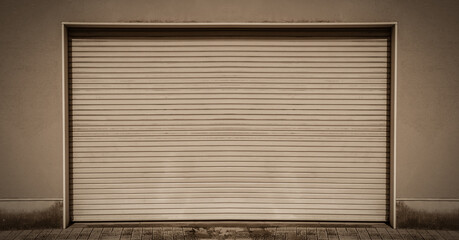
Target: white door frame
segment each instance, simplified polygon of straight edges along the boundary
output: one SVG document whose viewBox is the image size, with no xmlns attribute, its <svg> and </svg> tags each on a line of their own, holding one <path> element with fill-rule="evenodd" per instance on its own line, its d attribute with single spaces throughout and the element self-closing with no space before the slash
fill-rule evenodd
<svg viewBox="0 0 459 240">
<path fill-rule="evenodd" d="M 69 120 L 68 93 L 68 28 L 75 28 L 161 28 L 165 29 L 184 28 L 220 29 L 231 28 L 261 28 L 265 29 L 276 28 L 322 28 L 320 29 L 335 28 L 349 29 L 358 28 L 389 28 L 392 30 L 391 39 L 391 82 L 390 129 L 390 198 L 389 203 L 390 207 L 389 220 L 389 224 L 396 229 L 396 117 L 397 73 L 397 22 L 339 23 L 114 23 L 62 22 L 62 93 L 63 147 L 63 228 L 67 228 L 70 223 L 69 198 Z"/>
</svg>

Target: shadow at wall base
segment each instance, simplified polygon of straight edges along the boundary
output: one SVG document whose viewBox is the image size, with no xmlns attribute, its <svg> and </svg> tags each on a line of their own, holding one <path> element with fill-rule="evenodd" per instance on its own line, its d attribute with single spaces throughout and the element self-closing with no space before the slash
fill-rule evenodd
<svg viewBox="0 0 459 240">
<path fill-rule="evenodd" d="M 16 202 L 12 201 L 6 202 L 1 201 L 0 204 L 0 230 L 25 229 L 32 229 L 55 228 L 62 228 L 63 209 L 63 205 L 62 201 L 45 201 L 38 204 L 35 202 L 22 201 Z"/>
<path fill-rule="evenodd" d="M 421 201 L 397 201 L 397 228 L 439 229 L 452 230 L 459 230 L 459 201 L 454 201 L 449 202 L 447 201 L 431 202 Z"/>
</svg>

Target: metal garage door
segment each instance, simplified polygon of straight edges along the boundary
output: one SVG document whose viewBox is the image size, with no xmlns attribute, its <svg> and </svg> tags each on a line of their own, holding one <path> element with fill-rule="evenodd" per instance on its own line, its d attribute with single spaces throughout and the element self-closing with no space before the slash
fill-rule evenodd
<svg viewBox="0 0 459 240">
<path fill-rule="evenodd" d="M 159 30 L 138 29 L 116 30 L 81 29 L 69 32 L 70 165 L 71 213 L 72 221 L 160 220 L 303 220 L 346 221 L 386 221 L 388 217 L 389 113 L 389 33 L 381 30 L 325 30 L 279 29 L 199 30 L 195 29 Z"/>
</svg>

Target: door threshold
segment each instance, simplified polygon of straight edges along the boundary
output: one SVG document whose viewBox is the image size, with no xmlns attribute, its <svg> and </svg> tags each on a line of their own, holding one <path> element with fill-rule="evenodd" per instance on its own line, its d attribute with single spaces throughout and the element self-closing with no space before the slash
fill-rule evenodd
<svg viewBox="0 0 459 240">
<path fill-rule="evenodd" d="M 265 227 L 311 227 L 338 228 L 342 227 L 349 228 L 391 228 L 387 223 L 381 222 L 326 222 L 292 221 L 214 221 L 210 220 L 208 221 L 143 221 L 121 222 L 79 222 L 73 223 L 68 227 L 75 228 L 108 228 L 121 227 L 125 228 L 130 227 L 194 227 L 198 228 L 215 227 L 252 227 L 256 228 Z"/>
</svg>

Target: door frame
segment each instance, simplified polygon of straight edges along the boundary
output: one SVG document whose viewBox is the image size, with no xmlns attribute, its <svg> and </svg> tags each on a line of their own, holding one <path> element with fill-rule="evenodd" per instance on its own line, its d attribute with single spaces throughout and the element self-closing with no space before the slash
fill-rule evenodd
<svg viewBox="0 0 459 240">
<path fill-rule="evenodd" d="M 391 29 L 391 48 L 390 85 L 390 174 L 389 225 L 396 229 L 396 116 L 397 76 L 397 42 L 398 22 L 374 22 L 340 23 L 108 23 L 86 22 L 62 22 L 61 26 L 62 36 L 62 96 L 63 146 L 62 150 L 63 164 L 63 228 L 67 228 L 70 224 L 69 197 L 69 132 L 68 67 L 68 30 L 72 28 L 138 28 L 165 29 L 190 28 L 213 29 L 240 28 L 256 28 L 260 29 L 285 28 L 294 28 L 327 29 L 333 28 L 344 29 L 353 29 L 357 28 L 362 29 L 387 28 Z"/>
</svg>

